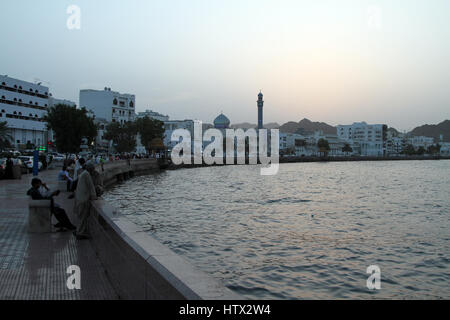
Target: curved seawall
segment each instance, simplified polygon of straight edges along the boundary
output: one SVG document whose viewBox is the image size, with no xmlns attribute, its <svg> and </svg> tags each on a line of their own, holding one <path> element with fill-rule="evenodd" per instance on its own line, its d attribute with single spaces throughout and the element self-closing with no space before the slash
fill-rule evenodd
<svg viewBox="0 0 450 320">
<path fill-rule="evenodd" d="M 92 201 L 90 228 L 92 236 L 91 242 L 113 286 L 122 299 L 207 299 L 243 299 L 239 295 L 231 291 L 214 278 L 192 266 L 188 261 L 176 254 L 167 247 L 148 234 L 141 228 L 120 214 L 120 212 L 102 200 Z M 102 173 L 105 185 L 109 186 L 133 176 L 145 174 L 160 169 L 156 159 L 144 159 L 142 160 L 126 160 L 105 164 L 102 171 L 100 166 L 96 169 Z"/>
</svg>

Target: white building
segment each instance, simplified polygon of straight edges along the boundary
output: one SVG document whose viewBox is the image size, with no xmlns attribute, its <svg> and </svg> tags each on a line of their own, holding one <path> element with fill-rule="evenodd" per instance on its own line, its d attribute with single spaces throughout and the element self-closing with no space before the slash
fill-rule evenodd
<svg viewBox="0 0 450 320">
<path fill-rule="evenodd" d="M 328 156 L 343 156 L 348 155 L 347 153 L 342 151 L 345 145 L 350 143 L 340 138 L 335 134 L 324 134 L 323 131 L 319 130 L 314 133 L 314 141 L 316 146 L 320 139 L 324 139 L 324 140 L 328 141 L 329 146 L 330 150 L 327 152 Z"/>
<path fill-rule="evenodd" d="M 104 90 L 91 90 L 93 89 L 80 90 L 80 97 L 79 101 L 81 109 L 83 106 L 88 110 L 90 110 L 94 113 L 96 118 L 100 118 L 104 119 L 108 122 L 115 122 L 124 123 L 130 121 L 134 121 L 135 117 L 135 95 L 129 94 L 122 94 L 111 90 L 111 88 L 104 88 Z"/>
<path fill-rule="evenodd" d="M 350 144 L 354 152 L 364 156 L 384 156 L 386 153 L 387 126 L 382 124 L 368 124 L 365 122 L 358 122 L 351 125 L 337 125 L 337 137 L 343 140 Z"/>
<path fill-rule="evenodd" d="M 168 115 L 164 115 L 157 112 L 151 111 L 153 110 L 147 110 L 144 112 L 138 112 L 137 117 L 138 118 L 143 118 L 147 116 L 148 117 L 152 119 L 158 120 L 164 122 L 169 121 L 169 117 Z"/>
<path fill-rule="evenodd" d="M 76 107 L 76 103 L 72 101 L 64 99 L 58 99 L 51 96 L 49 98 L 49 106 L 51 107 L 55 106 L 59 104 L 67 105 L 72 107 Z"/>
<path fill-rule="evenodd" d="M 440 142 L 439 144 L 441 145 L 440 154 L 442 156 L 450 156 L 450 142 Z"/>
<path fill-rule="evenodd" d="M 434 144 L 434 138 L 430 137 L 420 136 L 413 136 L 408 139 L 408 144 L 411 144 L 416 150 L 421 147 L 423 147 L 425 150 L 430 146 Z"/>
<path fill-rule="evenodd" d="M 399 137 L 392 137 L 386 140 L 386 150 L 388 155 L 400 155 L 406 146 L 407 144 L 407 140 L 406 138 L 402 136 L 397 136 Z"/>
<path fill-rule="evenodd" d="M 49 88 L 42 85 L 20 80 L 6 76 L 0 76 L 0 121 L 6 121 L 12 137 L 12 145 L 18 148 L 25 148 L 27 143 L 36 146 L 46 145 L 47 141 L 47 132 L 46 123 L 43 118 L 47 113 L 47 109 L 49 105 Z"/>
<path fill-rule="evenodd" d="M 316 150 L 312 150 L 308 137 L 299 134 L 293 133 L 279 133 L 279 139 L 280 141 L 279 146 L 280 154 L 295 156 L 309 156 L 313 154 Z"/>
</svg>

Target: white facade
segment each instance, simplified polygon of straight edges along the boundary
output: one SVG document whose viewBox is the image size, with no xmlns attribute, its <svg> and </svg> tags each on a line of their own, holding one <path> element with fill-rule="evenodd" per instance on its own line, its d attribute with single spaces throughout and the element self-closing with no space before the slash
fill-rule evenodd
<svg viewBox="0 0 450 320">
<path fill-rule="evenodd" d="M 164 122 L 169 121 L 169 117 L 168 115 L 164 115 L 157 112 L 151 111 L 153 110 L 147 110 L 144 112 L 138 112 L 137 117 L 138 118 L 143 118 L 147 116 L 148 117 L 152 119 L 158 120 Z"/>
<path fill-rule="evenodd" d="M 440 154 L 442 156 L 450 156 L 450 143 L 448 142 L 441 142 L 440 145 L 441 145 Z"/>
<path fill-rule="evenodd" d="M 317 150 L 311 144 L 310 137 L 306 137 L 302 135 L 293 133 L 279 133 L 279 141 L 280 139 L 279 147 L 280 153 L 285 155 L 298 156 L 310 156 L 314 154 Z"/>
<path fill-rule="evenodd" d="M 387 140 L 386 146 L 387 154 L 390 155 L 400 155 L 406 146 L 407 144 L 407 139 L 404 137 L 398 136 L 400 137 L 392 137 Z"/>
<path fill-rule="evenodd" d="M 386 135 L 387 126 L 382 124 L 368 124 L 364 122 L 358 122 L 351 125 L 337 125 L 337 137 L 349 143 L 355 152 L 364 156 L 384 156 L 386 153 Z"/>
<path fill-rule="evenodd" d="M 41 85 L 4 76 L 0 76 L 0 121 L 6 121 L 9 128 L 13 141 L 10 142 L 17 148 L 24 147 L 28 142 L 37 146 L 46 145 L 47 141 L 47 130 L 46 123 L 43 118 L 47 113 L 47 109 L 49 105 L 49 88 Z"/>
<path fill-rule="evenodd" d="M 280 133 L 280 152 L 286 155 L 297 156 L 320 156 L 320 151 L 317 144 L 320 139 L 324 139 L 328 141 L 330 148 L 328 152 L 328 156 L 343 156 L 348 155 L 342 150 L 346 143 L 345 141 L 337 137 L 337 135 L 331 134 L 325 134 L 321 131 L 317 131 L 312 135 L 308 135 L 306 136 L 298 134 L 292 133 Z"/>
<path fill-rule="evenodd" d="M 420 147 L 422 147 L 425 149 L 434 144 L 434 138 L 430 137 L 420 136 L 414 136 L 410 138 L 409 137 L 408 142 L 409 144 L 413 145 L 414 148 L 417 149 Z"/>
<path fill-rule="evenodd" d="M 123 94 L 113 91 L 109 88 L 105 88 L 104 90 L 94 90 L 90 89 L 84 90 L 80 90 L 80 101 L 79 99 L 80 108 L 84 107 L 94 113 L 96 118 L 100 118 L 104 119 L 108 122 L 117 122 L 122 123 L 135 120 L 135 95 L 127 94 Z"/>
<path fill-rule="evenodd" d="M 76 107 L 76 103 L 72 101 L 64 99 L 58 99 L 51 96 L 49 98 L 49 106 L 51 107 L 55 106 L 59 104 L 67 105 L 69 106 Z"/>
</svg>

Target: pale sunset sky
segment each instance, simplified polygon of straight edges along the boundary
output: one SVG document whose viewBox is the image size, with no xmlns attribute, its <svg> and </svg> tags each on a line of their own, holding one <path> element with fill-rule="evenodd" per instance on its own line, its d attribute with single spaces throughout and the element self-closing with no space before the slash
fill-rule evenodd
<svg viewBox="0 0 450 320">
<path fill-rule="evenodd" d="M 79 89 L 102 89 L 106 86 L 117 92 L 136 94 L 137 111 L 151 109 L 168 115 L 173 119 L 199 119 L 210 123 L 221 111 L 229 117 L 232 123 L 257 122 L 256 94 L 262 89 L 265 101 L 264 123 L 298 121 L 306 117 L 314 121 L 323 121 L 333 125 L 365 121 L 369 123 L 384 123 L 403 131 L 425 123 L 434 124 L 450 118 L 450 1 L 446 0 L 278 0 L 107 0 L 43 0 L 0 1 L 0 30 L 1 36 L 0 73 L 28 81 L 43 80 L 55 97 L 78 102 Z M 69 29 L 67 7 L 74 4 L 81 9 L 80 29 Z"/>
</svg>

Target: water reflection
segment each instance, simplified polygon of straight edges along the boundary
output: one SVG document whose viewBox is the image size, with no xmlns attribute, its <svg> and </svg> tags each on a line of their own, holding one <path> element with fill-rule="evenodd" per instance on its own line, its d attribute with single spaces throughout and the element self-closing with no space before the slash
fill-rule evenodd
<svg viewBox="0 0 450 320">
<path fill-rule="evenodd" d="M 135 178 L 111 190 L 105 197 L 123 212 L 176 252 L 188 258 L 193 264 L 223 281 L 227 286 L 249 298 L 265 299 L 332 298 L 450 298 L 450 266 L 450 230 L 449 225 L 450 161 L 394 161 L 386 162 L 311 163 L 282 164 L 277 176 L 260 176 L 258 166 L 233 166 L 186 169 Z M 371 293 L 366 287 L 366 268 L 373 264 L 379 265 L 382 273 L 382 290 Z"/>
</svg>

